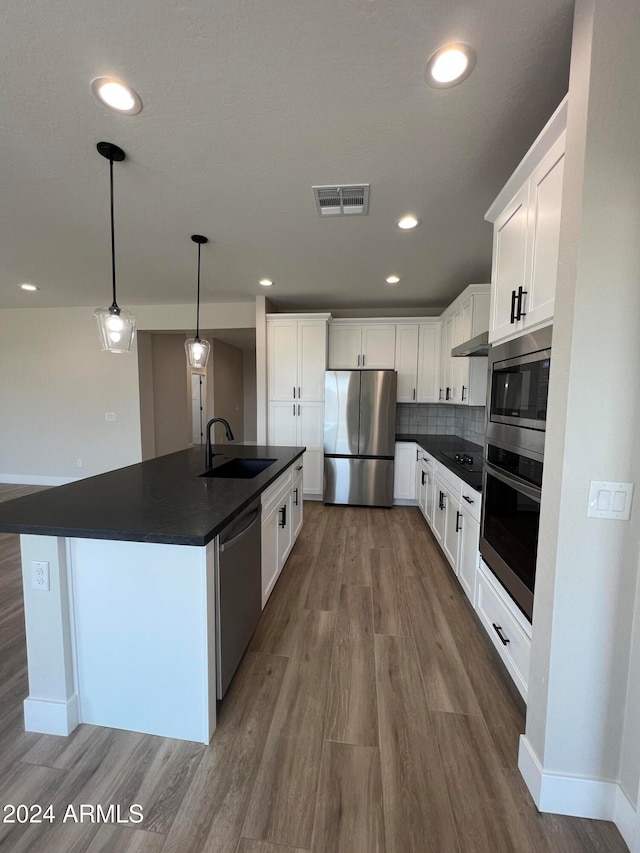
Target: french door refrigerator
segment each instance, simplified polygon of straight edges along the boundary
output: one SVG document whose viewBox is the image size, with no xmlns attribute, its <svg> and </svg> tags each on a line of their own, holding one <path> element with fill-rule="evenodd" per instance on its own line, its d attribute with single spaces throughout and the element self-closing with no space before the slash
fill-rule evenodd
<svg viewBox="0 0 640 853">
<path fill-rule="evenodd" d="M 326 504 L 337 504 L 390 507 L 393 503 L 394 464 L 397 374 L 392 370 L 335 370 L 326 372 L 325 380 L 324 483 L 324 500 Z"/>
</svg>

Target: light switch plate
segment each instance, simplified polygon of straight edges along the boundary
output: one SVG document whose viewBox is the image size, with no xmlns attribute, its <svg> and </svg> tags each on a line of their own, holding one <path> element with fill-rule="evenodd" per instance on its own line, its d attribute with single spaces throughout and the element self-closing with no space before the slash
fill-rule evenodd
<svg viewBox="0 0 640 853">
<path fill-rule="evenodd" d="M 587 517 L 629 520 L 633 491 L 633 483 L 627 483 L 604 481 L 591 481 L 589 495 Z"/>
<path fill-rule="evenodd" d="M 116 420 L 116 413 L 114 412 L 105 412 L 105 421 L 110 422 L 115 422 Z"/>
</svg>

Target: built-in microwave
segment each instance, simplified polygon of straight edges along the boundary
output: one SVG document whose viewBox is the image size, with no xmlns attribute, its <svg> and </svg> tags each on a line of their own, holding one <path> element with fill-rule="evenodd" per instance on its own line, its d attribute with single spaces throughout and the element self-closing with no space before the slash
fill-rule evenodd
<svg viewBox="0 0 640 853">
<path fill-rule="evenodd" d="M 546 425 L 548 391 L 551 356 L 552 327 L 548 326 L 536 332 L 524 335 L 512 341 L 493 347 L 490 353 L 490 370 L 487 407 L 487 441 L 494 439 L 507 446 L 520 450 L 527 450 L 541 460 L 544 450 L 544 436 Z"/>
</svg>

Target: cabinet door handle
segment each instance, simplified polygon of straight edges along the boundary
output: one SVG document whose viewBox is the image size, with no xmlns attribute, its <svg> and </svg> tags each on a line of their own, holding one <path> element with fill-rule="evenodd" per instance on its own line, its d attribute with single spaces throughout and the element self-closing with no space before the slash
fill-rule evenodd
<svg viewBox="0 0 640 853">
<path fill-rule="evenodd" d="M 516 305 L 517 295 L 515 290 L 513 289 L 511 299 L 511 306 L 510 323 L 512 324 L 516 322 Z"/>
<path fill-rule="evenodd" d="M 461 518 L 461 514 L 458 510 L 456 513 L 456 524 L 455 531 L 456 533 L 460 531 L 461 530 L 461 526 L 460 522 Z"/>
<path fill-rule="evenodd" d="M 496 632 L 502 643 L 505 647 L 509 644 L 510 640 L 504 636 L 501 626 L 499 626 L 492 622 L 492 626 Z"/>
<path fill-rule="evenodd" d="M 442 400 L 443 396 L 443 390 L 441 387 L 439 390 L 439 395 L 438 399 L 441 400 Z"/>
<path fill-rule="evenodd" d="M 279 511 L 281 516 L 279 524 L 280 527 L 283 528 L 286 526 L 286 504 L 282 507 L 281 507 Z"/>
<path fill-rule="evenodd" d="M 359 368 L 360 365 L 360 360 L 361 356 L 359 354 L 357 357 L 357 364 Z"/>
<path fill-rule="evenodd" d="M 416 461 L 420 461 L 420 457 L 421 453 L 420 449 L 417 449 L 416 452 L 417 456 L 416 457 Z"/>
<path fill-rule="evenodd" d="M 293 415 L 295 418 L 296 412 L 296 408 L 295 403 L 291 405 L 293 405 Z"/>
<path fill-rule="evenodd" d="M 443 492 L 439 490 L 439 508 L 440 510 L 444 510 L 445 506 L 444 504 L 445 496 Z"/>
<path fill-rule="evenodd" d="M 425 482 L 425 471 L 421 472 L 421 484 L 423 485 L 427 484 Z"/>
<path fill-rule="evenodd" d="M 295 498 L 294 499 L 294 505 L 297 506 L 298 506 L 298 488 L 295 488 L 294 491 Z"/>
<path fill-rule="evenodd" d="M 362 365 L 364 368 L 365 364 L 365 354 L 363 354 L 362 357 Z"/>
<path fill-rule="evenodd" d="M 463 499 L 470 504 L 474 504 L 474 500 L 472 500 L 469 496 L 465 495 L 463 495 Z"/>
<path fill-rule="evenodd" d="M 448 386 L 446 389 L 446 393 L 445 400 L 450 400 L 451 398 L 450 394 L 451 390 Z"/>
<path fill-rule="evenodd" d="M 461 391 L 461 401 L 464 401 L 465 399 L 465 394 L 466 386 L 463 385 Z"/>
<path fill-rule="evenodd" d="M 299 471 L 303 469 L 303 465 L 301 465 L 296 467 L 296 471 Z"/>
<path fill-rule="evenodd" d="M 298 399 L 301 399 L 301 389 L 299 385 L 298 388 Z"/>
<path fill-rule="evenodd" d="M 416 390 L 414 387 L 413 392 L 413 399 L 415 402 L 416 398 Z"/>
<path fill-rule="evenodd" d="M 294 400 L 296 396 L 296 389 L 294 385 L 293 387 L 293 396 Z"/>
<path fill-rule="evenodd" d="M 518 290 L 517 303 L 517 313 L 516 320 L 519 320 L 526 316 L 526 312 L 522 311 L 523 298 L 528 292 L 524 290 L 522 286 L 519 286 Z"/>
<path fill-rule="evenodd" d="M 298 411 L 297 413 L 299 417 L 301 413 L 301 408 L 299 403 L 298 405 Z"/>
</svg>

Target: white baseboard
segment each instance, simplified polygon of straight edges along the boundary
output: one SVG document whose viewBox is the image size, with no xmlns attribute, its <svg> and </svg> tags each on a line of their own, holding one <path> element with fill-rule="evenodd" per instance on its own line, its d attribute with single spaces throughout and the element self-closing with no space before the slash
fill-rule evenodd
<svg viewBox="0 0 640 853">
<path fill-rule="evenodd" d="M 25 485 L 30 485 L 53 486 L 64 485 L 82 479 L 77 477 L 70 477 L 35 475 L 0 474 L 0 483 L 6 484 Z"/>
<path fill-rule="evenodd" d="M 78 696 L 75 694 L 66 702 L 27 698 L 24 702 L 24 710 L 25 730 L 39 733 L 68 736 L 79 724 L 79 707 Z"/>
<path fill-rule="evenodd" d="M 311 493 L 303 493 L 303 500 L 308 501 L 319 501 L 319 502 L 323 501 L 323 494 Z"/>
<path fill-rule="evenodd" d="M 396 506 L 418 506 L 417 500 L 413 499 L 394 499 L 393 504 Z"/>
<path fill-rule="evenodd" d="M 521 735 L 519 748 L 518 767 L 539 811 L 587 818 L 611 821 L 615 823 L 627 845 L 632 849 L 637 820 L 636 810 L 624 793 L 618 783 L 614 782 L 567 776 L 545 772 L 525 735 Z"/>
</svg>

